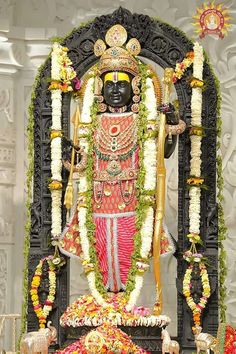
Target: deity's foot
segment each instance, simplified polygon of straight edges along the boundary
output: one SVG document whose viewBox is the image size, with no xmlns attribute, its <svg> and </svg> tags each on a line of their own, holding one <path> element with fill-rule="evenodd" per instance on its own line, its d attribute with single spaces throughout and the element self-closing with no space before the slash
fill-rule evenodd
<svg viewBox="0 0 236 354">
<path fill-rule="evenodd" d="M 82 296 L 69 306 L 61 317 L 60 322 L 62 327 L 101 326 L 104 323 L 110 323 L 111 325 L 126 326 L 134 327 L 139 326 L 153 327 L 156 326 L 161 328 L 166 326 L 170 323 L 170 319 L 168 316 L 164 315 L 155 316 L 150 314 L 150 310 L 147 308 L 134 306 L 131 312 L 127 310 L 127 299 L 119 294 L 109 294 L 106 299 L 106 306 L 102 306 L 98 304 L 92 295 L 86 295 Z"/>
</svg>

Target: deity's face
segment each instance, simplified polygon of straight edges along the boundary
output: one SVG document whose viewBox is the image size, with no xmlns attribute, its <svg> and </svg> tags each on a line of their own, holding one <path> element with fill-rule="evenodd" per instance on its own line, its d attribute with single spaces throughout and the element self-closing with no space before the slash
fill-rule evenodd
<svg viewBox="0 0 236 354">
<path fill-rule="evenodd" d="M 132 90 L 129 76 L 125 73 L 107 73 L 104 77 L 104 84 L 103 93 L 106 104 L 113 107 L 121 107 L 126 105 L 130 102 L 132 94 Z"/>
</svg>

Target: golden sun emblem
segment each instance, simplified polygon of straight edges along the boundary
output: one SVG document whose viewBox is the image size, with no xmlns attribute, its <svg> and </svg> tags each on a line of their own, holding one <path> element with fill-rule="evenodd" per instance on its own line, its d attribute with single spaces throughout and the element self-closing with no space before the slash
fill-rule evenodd
<svg viewBox="0 0 236 354">
<path fill-rule="evenodd" d="M 226 34 L 227 35 L 229 28 L 232 25 L 228 22 L 232 19 L 230 18 L 228 9 L 224 7 L 223 3 L 217 4 L 213 1 L 208 3 L 203 3 L 202 7 L 197 9 L 197 14 L 192 17 L 195 21 L 193 24 L 196 28 L 195 32 L 198 33 L 200 38 L 204 38 L 208 34 L 215 34 L 219 36 L 222 40 Z"/>
<path fill-rule="evenodd" d="M 92 330 L 86 335 L 85 340 L 85 347 L 87 350 L 88 354 L 92 354 L 101 353 L 101 350 L 103 346 L 105 343 L 105 339 L 103 335 L 99 332 L 96 330 Z"/>
</svg>

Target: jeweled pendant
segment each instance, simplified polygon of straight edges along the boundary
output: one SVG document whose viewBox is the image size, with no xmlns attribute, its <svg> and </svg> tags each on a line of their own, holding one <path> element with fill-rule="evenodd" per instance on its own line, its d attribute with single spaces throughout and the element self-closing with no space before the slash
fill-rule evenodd
<svg viewBox="0 0 236 354">
<path fill-rule="evenodd" d="M 120 126 L 116 124 L 112 125 L 109 129 L 109 135 L 113 137 L 115 137 L 119 135 L 120 131 Z"/>
<path fill-rule="evenodd" d="M 121 173 L 122 169 L 121 171 L 121 166 L 119 161 L 111 160 L 113 161 L 110 161 L 107 165 L 106 171 L 107 171 L 109 175 L 115 176 Z"/>
<path fill-rule="evenodd" d="M 101 205 L 100 204 L 96 204 L 96 209 L 100 209 L 101 207 Z"/>
<path fill-rule="evenodd" d="M 120 210 L 121 210 L 125 209 L 126 205 L 126 204 L 122 202 L 118 204 L 119 211 Z"/>
<path fill-rule="evenodd" d="M 111 190 L 107 188 L 105 188 L 104 191 L 105 196 L 110 196 L 111 194 Z"/>
</svg>

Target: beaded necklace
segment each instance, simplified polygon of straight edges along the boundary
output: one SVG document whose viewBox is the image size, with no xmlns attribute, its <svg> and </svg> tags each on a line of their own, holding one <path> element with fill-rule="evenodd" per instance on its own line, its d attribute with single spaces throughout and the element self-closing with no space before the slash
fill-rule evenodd
<svg viewBox="0 0 236 354">
<path fill-rule="evenodd" d="M 134 119 L 124 131 L 121 131 L 121 125 L 124 120 L 130 117 L 123 117 L 119 122 L 113 123 L 106 129 L 103 127 L 101 118 L 99 121 L 97 132 L 95 139 L 96 143 L 95 144 L 95 150 L 99 152 L 103 155 L 108 155 L 106 156 L 114 155 L 118 156 L 122 153 L 123 157 L 127 154 L 130 156 L 128 153 L 136 145 L 137 139 L 137 132 L 136 119 Z"/>
</svg>

